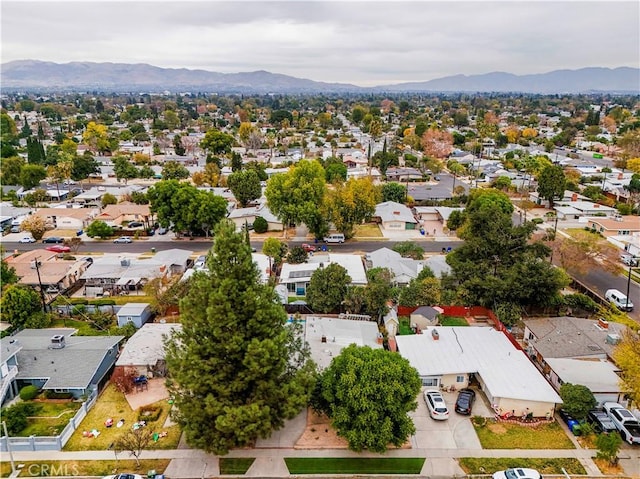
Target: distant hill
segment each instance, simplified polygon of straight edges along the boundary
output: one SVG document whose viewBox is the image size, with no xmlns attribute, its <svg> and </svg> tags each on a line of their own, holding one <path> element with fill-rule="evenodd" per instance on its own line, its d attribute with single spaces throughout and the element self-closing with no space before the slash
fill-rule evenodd
<svg viewBox="0 0 640 479">
<path fill-rule="evenodd" d="M 263 71 L 232 73 L 223 73 L 199 70 L 161 68 L 146 64 L 75 62 L 62 64 L 32 60 L 21 60 L 1 64 L 0 79 L 3 91 L 36 89 L 54 91 L 98 90 L 103 91 L 196 91 L 226 93 L 296 93 L 437 92 L 512 92 L 535 93 L 573 93 L 597 91 L 618 92 L 640 92 L 640 69 L 623 67 L 613 69 L 593 67 L 576 70 L 559 70 L 541 74 L 521 75 L 499 72 L 468 76 L 458 75 L 421 82 L 404 83 L 366 88 L 344 83 L 326 83 Z"/>
</svg>

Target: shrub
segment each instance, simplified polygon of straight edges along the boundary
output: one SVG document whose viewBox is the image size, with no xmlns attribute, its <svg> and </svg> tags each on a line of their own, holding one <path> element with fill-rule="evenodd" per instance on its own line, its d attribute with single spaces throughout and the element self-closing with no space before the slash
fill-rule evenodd
<svg viewBox="0 0 640 479">
<path fill-rule="evenodd" d="M 151 422 L 158 420 L 161 415 L 162 415 L 163 409 L 162 407 L 144 406 L 140 408 L 138 415 L 138 421 L 142 421 Z"/>
<path fill-rule="evenodd" d="M 581 293 L 574 294 L 570 294 L 563 297 L 565 305 L 573 309 L 578 309 L 590 312 L 595 312 L 598 308 L 598 304 L 589 297 Z"/>
<path fill-rule="evenodd" d="M 89 304 L 97 306 L 115 305 L 116 301 L 112 299 L 97 299 L 89 301 Z"/>
<path fill-rule="evenodd" d="M 2 419 L 6 422 L 7 432 L 11 435 L 16 435 L 26 428 L 28 423 L 27 418 L 29 416 L 33 416 L 37 410 L 36 404 L 29 402 L 21 402 L 2 410 Z"/>
<path fill-rule="evenodd" d="M 37 396 L 39 392 L 39 388 L 33 385 L 27 385 L 22 388 L 19 393 L 20 398 L 24 401 L 28 401 L 33 399 Z"/>
<path fill-rule="evenodd" d="M 86 309 L 85 305 L 77 305 L 72 308 L 71 313 L 72 317 L 74 315 L 79 315 L 84 313 Z"/>
<path fill-rule="evenodd" d="M 262 217 L 258 216 L 260 217 L 256 217 L 253 223 L 254 231 L 257 233 L 262 233 L 267 232 L 268 228 L 268 224 L 266 220 Z"/>
<path fill-rule="evenodd" d="M 45 398 L 48 399 L 71 399 L 73 398 L 73 394 L 69 392 L 56 392 L 52 390 L 46 390 L 45 393 Z"/>
<path fill-rule="evenodd" d="M 543 223 L 545 221 L 541 218 L 534 218 L 530 221 L 532 221 L 532 223 L 538 225 Z"/>
</svg>

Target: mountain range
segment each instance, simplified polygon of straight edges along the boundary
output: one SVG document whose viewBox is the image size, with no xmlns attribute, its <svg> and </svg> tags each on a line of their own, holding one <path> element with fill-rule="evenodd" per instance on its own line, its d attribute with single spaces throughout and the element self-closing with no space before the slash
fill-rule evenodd
<svg viewBox="0 0 640 479">
<path fill-rule="evenodd" d="M 468 92 L 573 93 L 603 92 L 640 93 L 640 69 L 627 67 L 611 68 L 592 67 L 573 70 L 558 70 L 540 74 L 518 75 L 502 72 L 495 72 L 477 75 L 456 75 L 420 82 L 411 82 L 370 87 L 362 87 L 345 83 L 327 83 L 264 71 L 227 73 L 199 70 L 162 68 L 146 64 L 75 62 L 61 64 L 34 60 L 18 60 L 0 65 L 0 81 L 4 92 L 19 90 L 76 91 L 98 90 L 112 92 L 128 92 L 189 91 L 227 93 L 367 93 Z"/>
</svg>

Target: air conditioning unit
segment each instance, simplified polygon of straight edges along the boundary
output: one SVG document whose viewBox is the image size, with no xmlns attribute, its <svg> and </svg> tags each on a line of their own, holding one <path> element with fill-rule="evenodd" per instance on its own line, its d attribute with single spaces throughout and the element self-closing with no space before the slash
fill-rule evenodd
<svg viewBox="0 0 640 479">
<path fill-rule="evenodd" d="M 129 267 L 130 265 L 130 260 L 128 259 L 122 259 L 120 262 L 121 266 L 125 267 Z"/>
</svg>

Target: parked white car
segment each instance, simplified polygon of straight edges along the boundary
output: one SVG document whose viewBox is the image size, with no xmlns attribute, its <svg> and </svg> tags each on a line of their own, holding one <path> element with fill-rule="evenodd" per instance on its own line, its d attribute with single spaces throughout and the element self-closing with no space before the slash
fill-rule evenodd
<svg viewBox="0 0 640 479">
<path fill-rule="evenodd" d="M 620 433 L 623 440 L 632 445 L 635 444 L 640 444 L 640 422 L 630 411 L 619 404 L 614 402 L 605 402 L 603 406 L 604 409 L 611 419 Z"/>
<path fill-rule="evenodd" d="M 20 243 L 33 243 L 37 241 L 32 237 L 30 236 L 25 236 L 18 241 Z"/>
<path fill-rule="evenodd" d="M 424 396 L 425 402 L 429 411 L 431 418 L 435 420 L 446 420 L 449 416 L 449 412 L 443 397 L 439 390 L 424 390 Z"/>
<path fill-rule="evenodd" d="M 503 471 L 499 471 L 495 472 L 492 476 L 493 479 L 542 479 L 542 475 L 536 470 L 528 468 L 512 468 Z"/>
<path fill-rule="evenodd" d="M 634 306 L 630 299 L 623 293 L 618 290 L 614 289 L 608 289 L 605 294 L 605 299 L 610 302 L 614 304 L 618 309 L 625 311 L 633 311 Z"/>
</svg>

